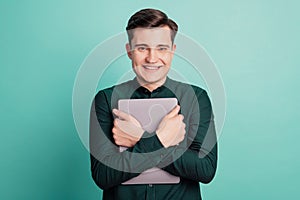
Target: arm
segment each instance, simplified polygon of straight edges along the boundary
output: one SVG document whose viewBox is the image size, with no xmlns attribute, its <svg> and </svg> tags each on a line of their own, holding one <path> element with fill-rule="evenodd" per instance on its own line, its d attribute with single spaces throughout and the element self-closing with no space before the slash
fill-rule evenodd
<svg viewBox="0 0 300 200">
<path fill-rule="evenodd" d="M 152 152 L 162 147 L 156 135 L 149 137 L 143 137 L 137 142 L 135 146 L 121 153 L 120 153 L 117 145 L 115 145 L 112 132 L 113 124 L 113 117 L 110 104 L 109 105 L 110 100 L 102 90 L 96 96 L 91 109 L 90 122 L 90 140 L 91 166 L 92 176 L 96 184 L 102 189 L 108 189 L 141 174 L 139 173 L 155 166 L 160 162 L 162 158 L 154 153 L 150 157 L 142 153 Z M 144 135 L 148 135 L 150 133 L 145 132 Z"/>
<path fill-rule="evenodd" d="M 188 141 L 188 144 L 191 144 L 185 152 L 180 156 L 175 157 L 180 154 L 184 149 L 177 148 L 173 151 L 171 156 L 178 159 L 163 169 L 170 173 L 183 178 L 200 182 L 205 183 L 209 183 L 213 178 L 215 174 L 217 165 L 217 143 L 211 104 L 206 92 L 202 91 L 198 92 L 196 90 L 196 93 L 199 104 L 200 117 L 198 117 L 197 109 L 193 109 L 189 122 L 187 122 L 189 127 L 188 132 L 188 136 L 195 135 L 195 137 L 192 141 Z"/>
</svg>

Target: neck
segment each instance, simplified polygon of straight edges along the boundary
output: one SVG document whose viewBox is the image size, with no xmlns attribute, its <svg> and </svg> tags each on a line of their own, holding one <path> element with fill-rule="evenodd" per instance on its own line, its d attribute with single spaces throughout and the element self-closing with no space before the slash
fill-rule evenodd
<svg viewBox="0 0 300 200">
<path fill-rule="evenodd" d="M 158 82 L 152 83 L 148 83 L 143 81 L 138 78 L 137 79 L 138 83 L 142 86 L 146 88 L 151 92 L 153 91 L 164 84 L 166 80 L 166 76 L 165 78 Z"/>
</svg>

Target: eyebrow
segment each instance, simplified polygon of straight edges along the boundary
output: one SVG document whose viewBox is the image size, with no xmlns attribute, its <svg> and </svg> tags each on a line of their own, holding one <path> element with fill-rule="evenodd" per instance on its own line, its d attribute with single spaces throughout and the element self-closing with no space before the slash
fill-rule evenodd
<svg viewBox="0 0 300 200">
<path fill-rule="evenodd" d="M 157 46 L 160 47 L 165 47 L 170 48 L 170 46 L 166 44 L 161 44 Z"/>
<path fill-rule="evenodd" d="M 150 45 L 144 44 L 135 44 L 134 47 L 140 47 L 140 46 L 144 47 L 148 47 Z M 160 44 L 156 46 L 159 47 L 165 47 L 170 48 L 170 46 L 166 44 Z"/>
</svg>

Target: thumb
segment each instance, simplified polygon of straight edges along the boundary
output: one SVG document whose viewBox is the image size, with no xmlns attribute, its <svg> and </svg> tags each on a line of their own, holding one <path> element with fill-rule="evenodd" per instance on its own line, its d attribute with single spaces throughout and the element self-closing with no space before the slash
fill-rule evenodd
<svg viewBox="0 0 300 200">
<path fill-rule="evenodd" d="M 113 109 L 113 113 L 119 118 L 123 120 L 129 121 L 130 119 L 130 115 L 126 113 L 116 109 Z"/>
</svg>

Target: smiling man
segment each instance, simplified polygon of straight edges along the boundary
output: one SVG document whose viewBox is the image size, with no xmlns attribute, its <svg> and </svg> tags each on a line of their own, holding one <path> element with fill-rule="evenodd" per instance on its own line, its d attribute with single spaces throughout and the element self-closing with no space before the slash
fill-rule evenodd
<svg viewBox="0 0 300 200">
<path fill-rule="evenodd" d="M 174 52 L 176 48 L 171 39 L 171 32 L 176 30 L 171 30 L 169 26 L 165 25 L 161 27 L 157 27 L 149 29 L 141 28 L 135 28 L 128 31 L 131 31 L 133 36 L 130 41 L 130 43 L 126 44 L 126 48 L 129 57 L 132 61 L 132 66 L 136 74 L 137 80 L 140 84 L 152 91 L 163 84 L 166 80 L 167 75 L 170 68 Z"/>
<path fill-rule="evenodd" d="M 160 200 L 177 199 L 201 199 L 199 182 L 204 183 L 209 183 L 215 175 L 217 163 L 217 148 L 212 109 L 210 101 L 206 91 L 197 86 L 190 85 L 173 80 L 167 77 L 176 48 L 174 41 L 178 27 L 174 21 L 168 18 L 166 14 L 158 10 L 152 9 L 143 9 L 134 14 L 129 20 L 126 28 L 128 36 L 128 42 L 126 46 L 126 50 L 136 76 L 133 80 L 99 91 L 94 100 L 91 111 L 90 142 L 92 176 L 95 182 L 103 191 L 103 199 L 111 200 L 118 199 L 156 199 Z M 119 99 L 149 99 L 153 98 L 176 98 L 179 104 L 162 119 L 156 131 L 149 133 L 143 129 L 139 121 L 132 116 L 117 109 Z M 144 171 L 156 167 L 180 178 L 180 183 L 156 184 L 139 184 L 127 185 L 122 183 L 140 175 Z M 123 152 L 119 152 L 118 145 L 128 148 Z"/>
</svg>

